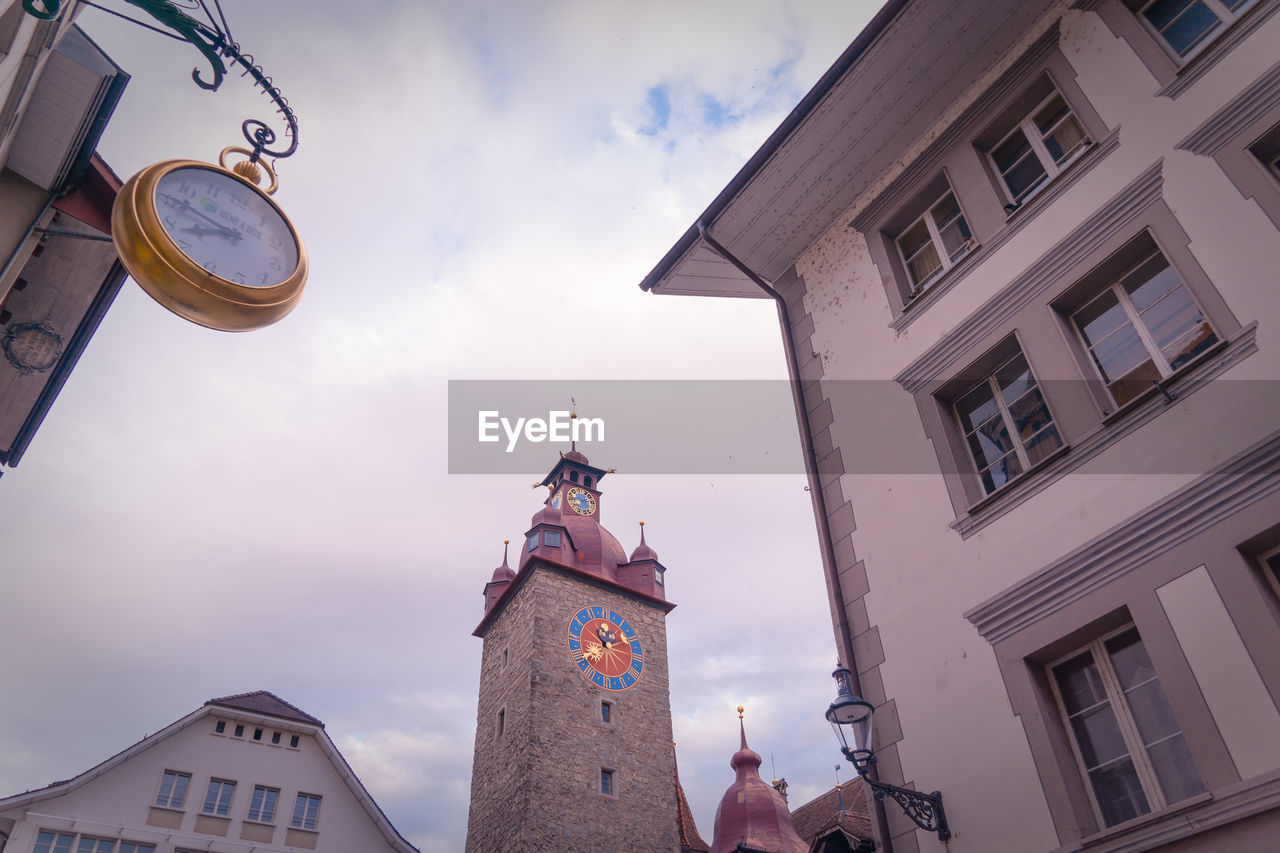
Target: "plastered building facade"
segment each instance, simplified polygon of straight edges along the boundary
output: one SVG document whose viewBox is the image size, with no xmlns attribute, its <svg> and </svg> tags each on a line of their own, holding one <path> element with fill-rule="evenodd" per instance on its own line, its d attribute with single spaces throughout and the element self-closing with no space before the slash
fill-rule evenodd
<svg viewBox="0 0 1280 853">
<path fill-rule="evenodd" d="M 655 292 L 776 299 L 810 478 L 838 652 L 856 673 L 860 694 L 875 704 L 879 778 L 943 793 L 955 852 L 1270 849 L 1280 820 L 1280 601 L 1275 552 L 1280 546 L 1280 280 L 1280 15 L 1280 2 L 894 2 L 890 2 L 641 284 Z M 904 851 L 943 849 L 892 806 L 878 808 L 881 849 Z"/>
<path fill-rule="evenodd" d="M 380 853 L 418 853 L 393 827 L 333 745 L 320 721 L 264 690 L 211 700 L 199 709 L 74 778 L 0 800 L 0 851 L 47 853 L 189 853 L 212 850 L 273 851 L 301 850 Z"/>
</svg>

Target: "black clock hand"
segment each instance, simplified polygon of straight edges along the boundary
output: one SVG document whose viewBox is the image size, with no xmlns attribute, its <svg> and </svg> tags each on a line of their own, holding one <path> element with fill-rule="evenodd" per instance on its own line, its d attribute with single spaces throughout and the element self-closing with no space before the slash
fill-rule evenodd
<svg viewBox="0 0 1280 853">
<path fill-rule="evenodd" d="M 243 236 L 239 231 L 224 225 L 212 217 L 202 212 L 185 199 L 162 193 L 157 193 L 158 197 L 165 199 L 171 206 L 192 214 L 210 223 L 221 235 L 233 242 L 238 242 Z"/>
<path fill-rule="evenodd" d="M 202 239 L 206 235 L 211 234 L 219 236 L 225 239 L 231 239 L 224 229 L 218 229 L 203 227 L 199 225 L 194 225 L 188 228 L 180 229 L 184 233 L 189 233 L 195 235 L 198 239 Z"/>
</svg>

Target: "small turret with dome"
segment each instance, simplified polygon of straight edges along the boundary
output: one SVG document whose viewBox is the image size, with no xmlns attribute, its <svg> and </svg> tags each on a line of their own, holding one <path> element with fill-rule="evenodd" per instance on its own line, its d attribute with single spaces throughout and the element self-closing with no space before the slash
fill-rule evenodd
<svg viewBox="0 0 1280 853">
<path fill-rule="evenodd" d="M 743 721 L 744 706 L 738 705 L 741 741 L 740 749 L 732 756 L 730 764 L 737 777 L 726 791 L 716 812 L 711 853 L 731 853 L 741 846 L 762 853 L 807 853 L 809 847 L 796 832 L 787 804 L 778 791 L 758 776 L 762 757 L 747 746 Z"/>
</svg>

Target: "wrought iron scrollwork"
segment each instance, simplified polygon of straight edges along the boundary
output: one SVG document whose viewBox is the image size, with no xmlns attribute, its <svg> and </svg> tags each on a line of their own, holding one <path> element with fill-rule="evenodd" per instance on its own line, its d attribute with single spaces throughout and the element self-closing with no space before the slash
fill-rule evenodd
<svg viewBox="0 0 1280 853">
<path fill-rule="evenodd" d="M 61 0 L 40 0 L 37 6 L 37 0 L 23 0 L 23 7 L 26 12 L 32 16 L 41 20 L 50 20 L 56 17 L 60 12 Z"/>
<path fill-rule="evenodd" d="M 162 26 L 156 27 L 87 0 L 82 0 L 83 4 L 126 19 L 158 33 L 194 45 L 209 63 L 212 79 L 207 81 L 198 67 L 192 70 L 192 79 L 198 87 L 212 91 L 220 87 L 228 71 L 227 60 L 243 69 L 241 76 L 250 76 L 254 84 L 272 100 L 287 127 L 285 131 L 289 144 L 277 149 L 270 148 L 279 136 L 266 122 L 251 118 L 242 123 L 242 132 L 252 148 L 250 162 L 256 163 L 263 154 L 276 158 L 290 157 L 298 148 L 298 122 L 295 114 L 278 88 L 251 55 L 244 53 L 232 37 L 218 0 L 209 0 L 217 11 L 217 17 L 211 12 L 206 0 L 195 0 L 182 7 L 170 0 L 123 0 L 129 4 L 145 12 Z M 30 14 L 45 21 L 59 15 L 61 0 L 23 0 L 23 7 Z M 202 21 L 186 12 L 198 9 L 203 11 L 209 22 Z"/>
<path fill-rule="evenodd" d="M 941 793 L 937 791 L 929 794 L 880 782 L 864 776 L 866 783 L 870 786 L 877 801 L 882 801 L 886 796 L 892 798 L 915 824 L 926 831 L 937 832 L 939 840 L 947 841 L 951 836 L 942 804 Z"/>
</svg>

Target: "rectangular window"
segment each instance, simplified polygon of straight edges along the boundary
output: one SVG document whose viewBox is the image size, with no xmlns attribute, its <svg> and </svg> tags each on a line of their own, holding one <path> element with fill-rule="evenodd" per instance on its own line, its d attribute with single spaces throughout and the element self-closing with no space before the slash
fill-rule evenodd
<svg viewBox="0 0 1280 853">
<path fill-rule="evenodd" d="M 235 789 L 236 782 L 217 779 L 211 779 L 203 806 L 203 813 L 220 816 L 228 816 Z"/>
<path fill-rule="evenodd" d="M 1024 355 L 1019 351 L 956 401 L 955 410 L 964 434 L 964 439 L 986 494 L 990 494 L 1060 448 L 1063 443 Z"/>
<path fill-rule="evenodd" d="M 656 568 L 654 574 L 654 581 L 657 586 L 664 586 L 665 584 L 664 578 L 665 572 L 662 568 Z"/>
<path fill-rule="evenodd" d="M 265 823 L 274 823 L 279 790 L 259 785 L 254 788 L 247 816 L 249 820 Z"/>
<path fill-rule="evenodd" d="M 539 537 L 537 532 L 529 535 L 527 541 L 527 546 L 529 551 L 535 550 L 539 543 Z"/>
<path fill-rule="evenodd" d="M 543 543 L 549 547 L 560 547 L 561 543 L 561 534 L 557 531 L 545 531 L 543 535 Z"/>
<path fill-rule="evenodd" d="M 1091 140 L 1061 94 L 1055 91 L 1018 122 L 1008 134 L 991 148 L 989 156 L 1011 200 L 1010 209 L 1019 206 L 1067 166 L 1087 148 Z"/>
<path fill-rule="evenodd" d="M 316 829 L 319 808 L 321 800 L 320 796 L 303 793 L 298 793 L 291 824 L 295 828 L 310 830 Z"/>
<path fill-rule="evenodd" d="M 234 729 L 234 737 L 242 737 L 244 733 L 244 728 L 245 728 L 243 724 L 237 724 Z"/>
<path fill-rule="evenodd" d="M 292 748 L 299 748 L 300 736 L 295 734 L 291 736 L 289 746 Z"/>
<path fill-rule="evenodd" d="M 614 795 L 614 771 L 602 769 L 600 776 L 600 789 L 602 794 L 610 796 Z"/>
<path fill-rule="evenodd" d="M 1142 7 L 1141 16 L 1178 58 L 1186 59 L 1196 53 L 1240 14 L 1253 4 L 1253 0 L 1153 0 Z"/>
<path fill-rule="evenodd" d="M 1086 776 L 1093 801 L 1105 825 L 1112 826 L 1173 804 L 1201 792 L 1204 788 L 1180 729 L 1136 629 L 1131 626 L 1110 637 L 1094 641 L 1083 650 L 1052 667 L 1053 681 L 1077 757 Z"/>
<path fill-rule="evenodd" d="M 120 847 L 119 853 L 155 853 L 155 849 L 154 845 L 137 843 L 126 841 L 122 841 Z"/>
<path fill-rule="evenodd" d="M 278 745 L 281 741 L 282 734 L 278 731 L 274 731 L 272 734 L 271 743 L 274 745 Z"/>
<path fill-rule="evenodd" d="M 222 720 L 217 720 L 215 726 L 215 732 L 219 734 L 225 734 L 226 722 Z"/>
<path fill-rule="evenodd" d="M 253 736 L 253 740 L 257 741 L 261 741 L 263 734 L 263 728 L 255 728 Z"/>
<path fill-rule="evenodd" d="M 497 716 L 496 732 L 498 738 L 503 736 L 505 729 L 505 709 L 503 709 L 498 711 Z"/>
<path fill-rule="evenodd" d="M 1140 262 L 1072 315 L 1072 322 L 1102 379 L 1117 404 L 1122 405 L 1173 373 L 1217 342 L 1218 338 L 1181 278 L 1158 249 Z"/>
<path fill-rule="evenodd" d="M 603 722 L 607 723 L 611 722 L 612 707 L 611 703 L 602 700 L 601 707 L 601 717 Z"/>
<path fill-rule="evenodd" d="M 112 853 L 115 846 L 115 839 L 102 839 L 83 836 L 76 848 L 76 853 Z"/>
<path fill-rule="evenodd" d="M 896 243 L 910 282 L 912 296 L 925 289 L 970 251 L 974 244 L 973 236 L 953 192 L 948 187 L 948 191 L 897 237 Z"/>
<path fill-rule="evenodd" d="M 163 774 L 161 783 L 155 804 L 158 806 L 176 809 L 182 809 L 191 778 L 190 774 L 166 770 Z"/>
<path fill-rule="evenodd" d="M 37 836 L 36 843 L 32 853 L 70 853 L 74 839 L 73 835 L 40 831 Z"/>
</svg>

